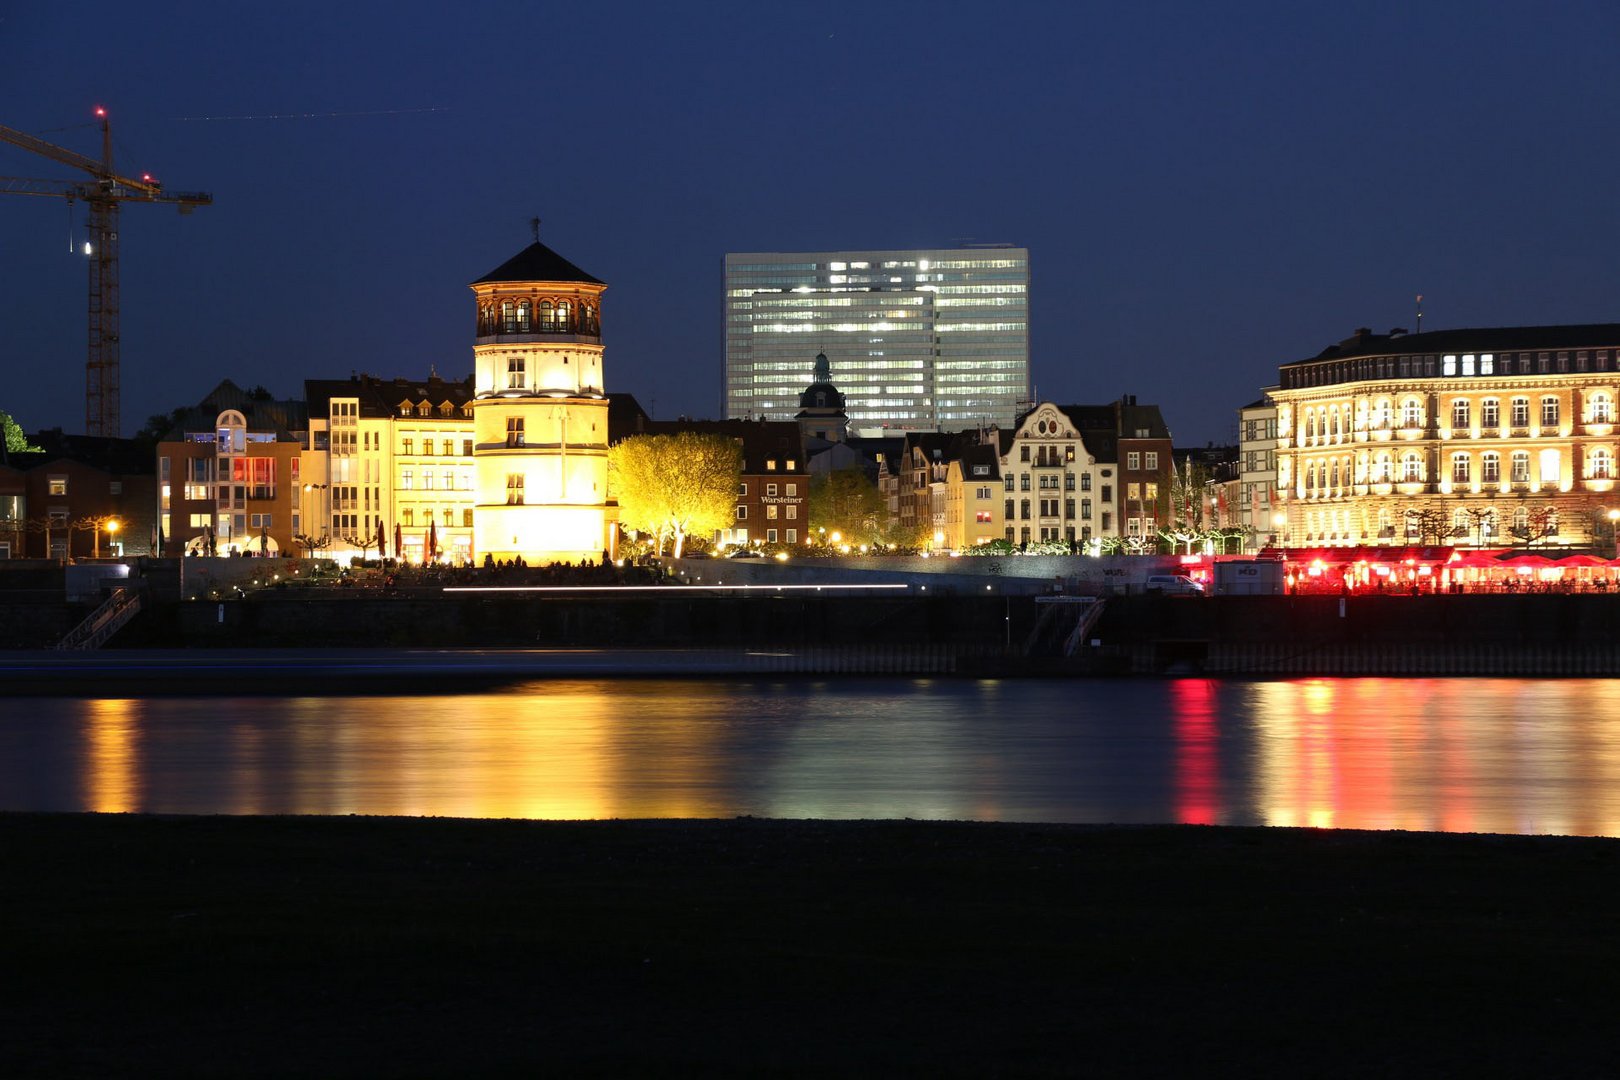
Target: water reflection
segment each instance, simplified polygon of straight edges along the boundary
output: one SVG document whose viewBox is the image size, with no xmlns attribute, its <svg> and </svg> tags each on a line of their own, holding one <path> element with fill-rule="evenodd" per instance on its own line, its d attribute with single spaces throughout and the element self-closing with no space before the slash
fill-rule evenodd
<svg viewBox="0 0 1620 1080">
<path fill-rule="evenodd" d="M 1606 718 L 1620 714 L 1620 681 L 1316 679 L 1261 683 L 1186 679 L 1166 682 L 859 680 L 821 682 L 627 681 L 550 682 L 465 696 L 19 700 L 0 702 L 0 809 L 255 814 L 383 814 L 545 818 L 714 817 L 935 818 L 1093 822 L 1176 822 L 1620 835 L 1620 730 Z"/>
<path fill-rule="evenodd" d="M 1259 759 L 1257 803 L 1265 824 L 1468 832 L 1620 834 L 1620 731 L 1609 718 L 1620 715 L 1620 683 L 1609 680 L 1410 680 L 1354 679 L 1252 684 L 1250 709 Z"/>
</svg>

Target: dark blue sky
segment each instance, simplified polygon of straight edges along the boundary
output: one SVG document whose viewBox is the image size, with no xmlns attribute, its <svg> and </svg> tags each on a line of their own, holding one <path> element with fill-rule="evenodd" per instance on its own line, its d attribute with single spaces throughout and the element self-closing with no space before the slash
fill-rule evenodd
<svg viewBox="0 0 1620 1080">
<path fill-rule="evenodd" d="M 223 377 L 297 396 L 307 376 L 465 374 L 471 369 L 471 281 L 524 247 L 535 214 L 548 244 L 611 285 L 604 307 L 608 389 L 633 392 L 660 416 L 718 413 L 722 256 L 727 251 L 948 246 L 960 238 L 1013 242 L 1032 251 L 1032 374 L 1041 398 L 1100 403 L 1127 392 L 1160 404 L 1179 444 L 1230 439 L 1237 409 L 1275 379 L 1277 363 L 1312 354 L 1360 326 L 1412 328 L 1414 294 L 1425 294 L 1424 328 L 1620 320 L 1616 287 L 1620 5 L 1416 4 L 423 4 L 389 4 L 212 5 L 0 4 L 0 122 L 95 155 L 91 107 L 109 106 L 120 168 L 215 194 L 216 204 L 182 219 L 171 207 L 133 206 L 123 213 L 123 416 L 126 435 L 153 413 L 195 401 Z M 86 269 L 69 250 L 65 203 L 0 195 L 0 406 L 27 427 L 83 428 Z M 70 177 L 68 170 L 0 144 L 0 175 Z"/>
</svg>

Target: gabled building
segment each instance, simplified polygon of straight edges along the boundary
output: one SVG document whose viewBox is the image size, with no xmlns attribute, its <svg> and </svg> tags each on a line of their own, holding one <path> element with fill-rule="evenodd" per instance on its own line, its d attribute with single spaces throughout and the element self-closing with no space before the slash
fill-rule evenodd
<svg viewBox="0 0 1620 1080">
<path fill-rule="evenodd" d="M 1004 494 L 1004 537 L 1014 544 L 1061 542 L 1075 546 L 1117 537 L 1141 546 L 1155 542 L 1158 529 L 1167 520 L 1172 442 L 1157 406 L 1141 406 L 1129 395 L 1105 406 L 1039 404 L 1023 414 L 1014 429 L 993 433 L 999 451 Z"/>
</svg>

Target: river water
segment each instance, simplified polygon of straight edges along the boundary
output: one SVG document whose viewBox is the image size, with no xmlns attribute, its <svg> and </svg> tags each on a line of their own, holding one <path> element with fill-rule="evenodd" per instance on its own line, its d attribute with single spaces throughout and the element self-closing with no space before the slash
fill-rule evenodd
<svg viewBox="0 0 1620 1080">
<path fill-rule="evenodd" d="M 983 680 L 848 679 L 834 681 L 610 680 L 538 682 L 497 692 L 431 696 L 44 698 L 0 700 L 0 810 L 237 814 L 362 814 L 561 819 L 725 817 L 910 818 L 1093 823 L 1202 823 L 1620 836 L 1620 680 L 1416 679 L 1204 680 Z"/>
</svg>

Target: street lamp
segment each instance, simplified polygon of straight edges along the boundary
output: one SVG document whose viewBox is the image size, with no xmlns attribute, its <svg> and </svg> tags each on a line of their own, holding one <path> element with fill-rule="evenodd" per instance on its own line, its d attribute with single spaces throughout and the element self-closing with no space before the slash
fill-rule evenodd
<svg viewBox="0 0 1620 1080">
<path fill-rule="evenodd" d="M 103 524 L 109 535 L 109 546 L 111 550 L 117 532 L 121 524 L 115 519 L 109 519 Z M 93 529 L 93 558 L 100 559 L 99 549 L 100 528 Z"/>
<path fill-rule="evenodd" d="M 1276 534 L 1283 539 L 1282 546 L 1286 548 L 1286 531 L 1288 520 L 1286 513 L 1279 512 L 1273 515 L 1272 522 Z"/>
</svg>

